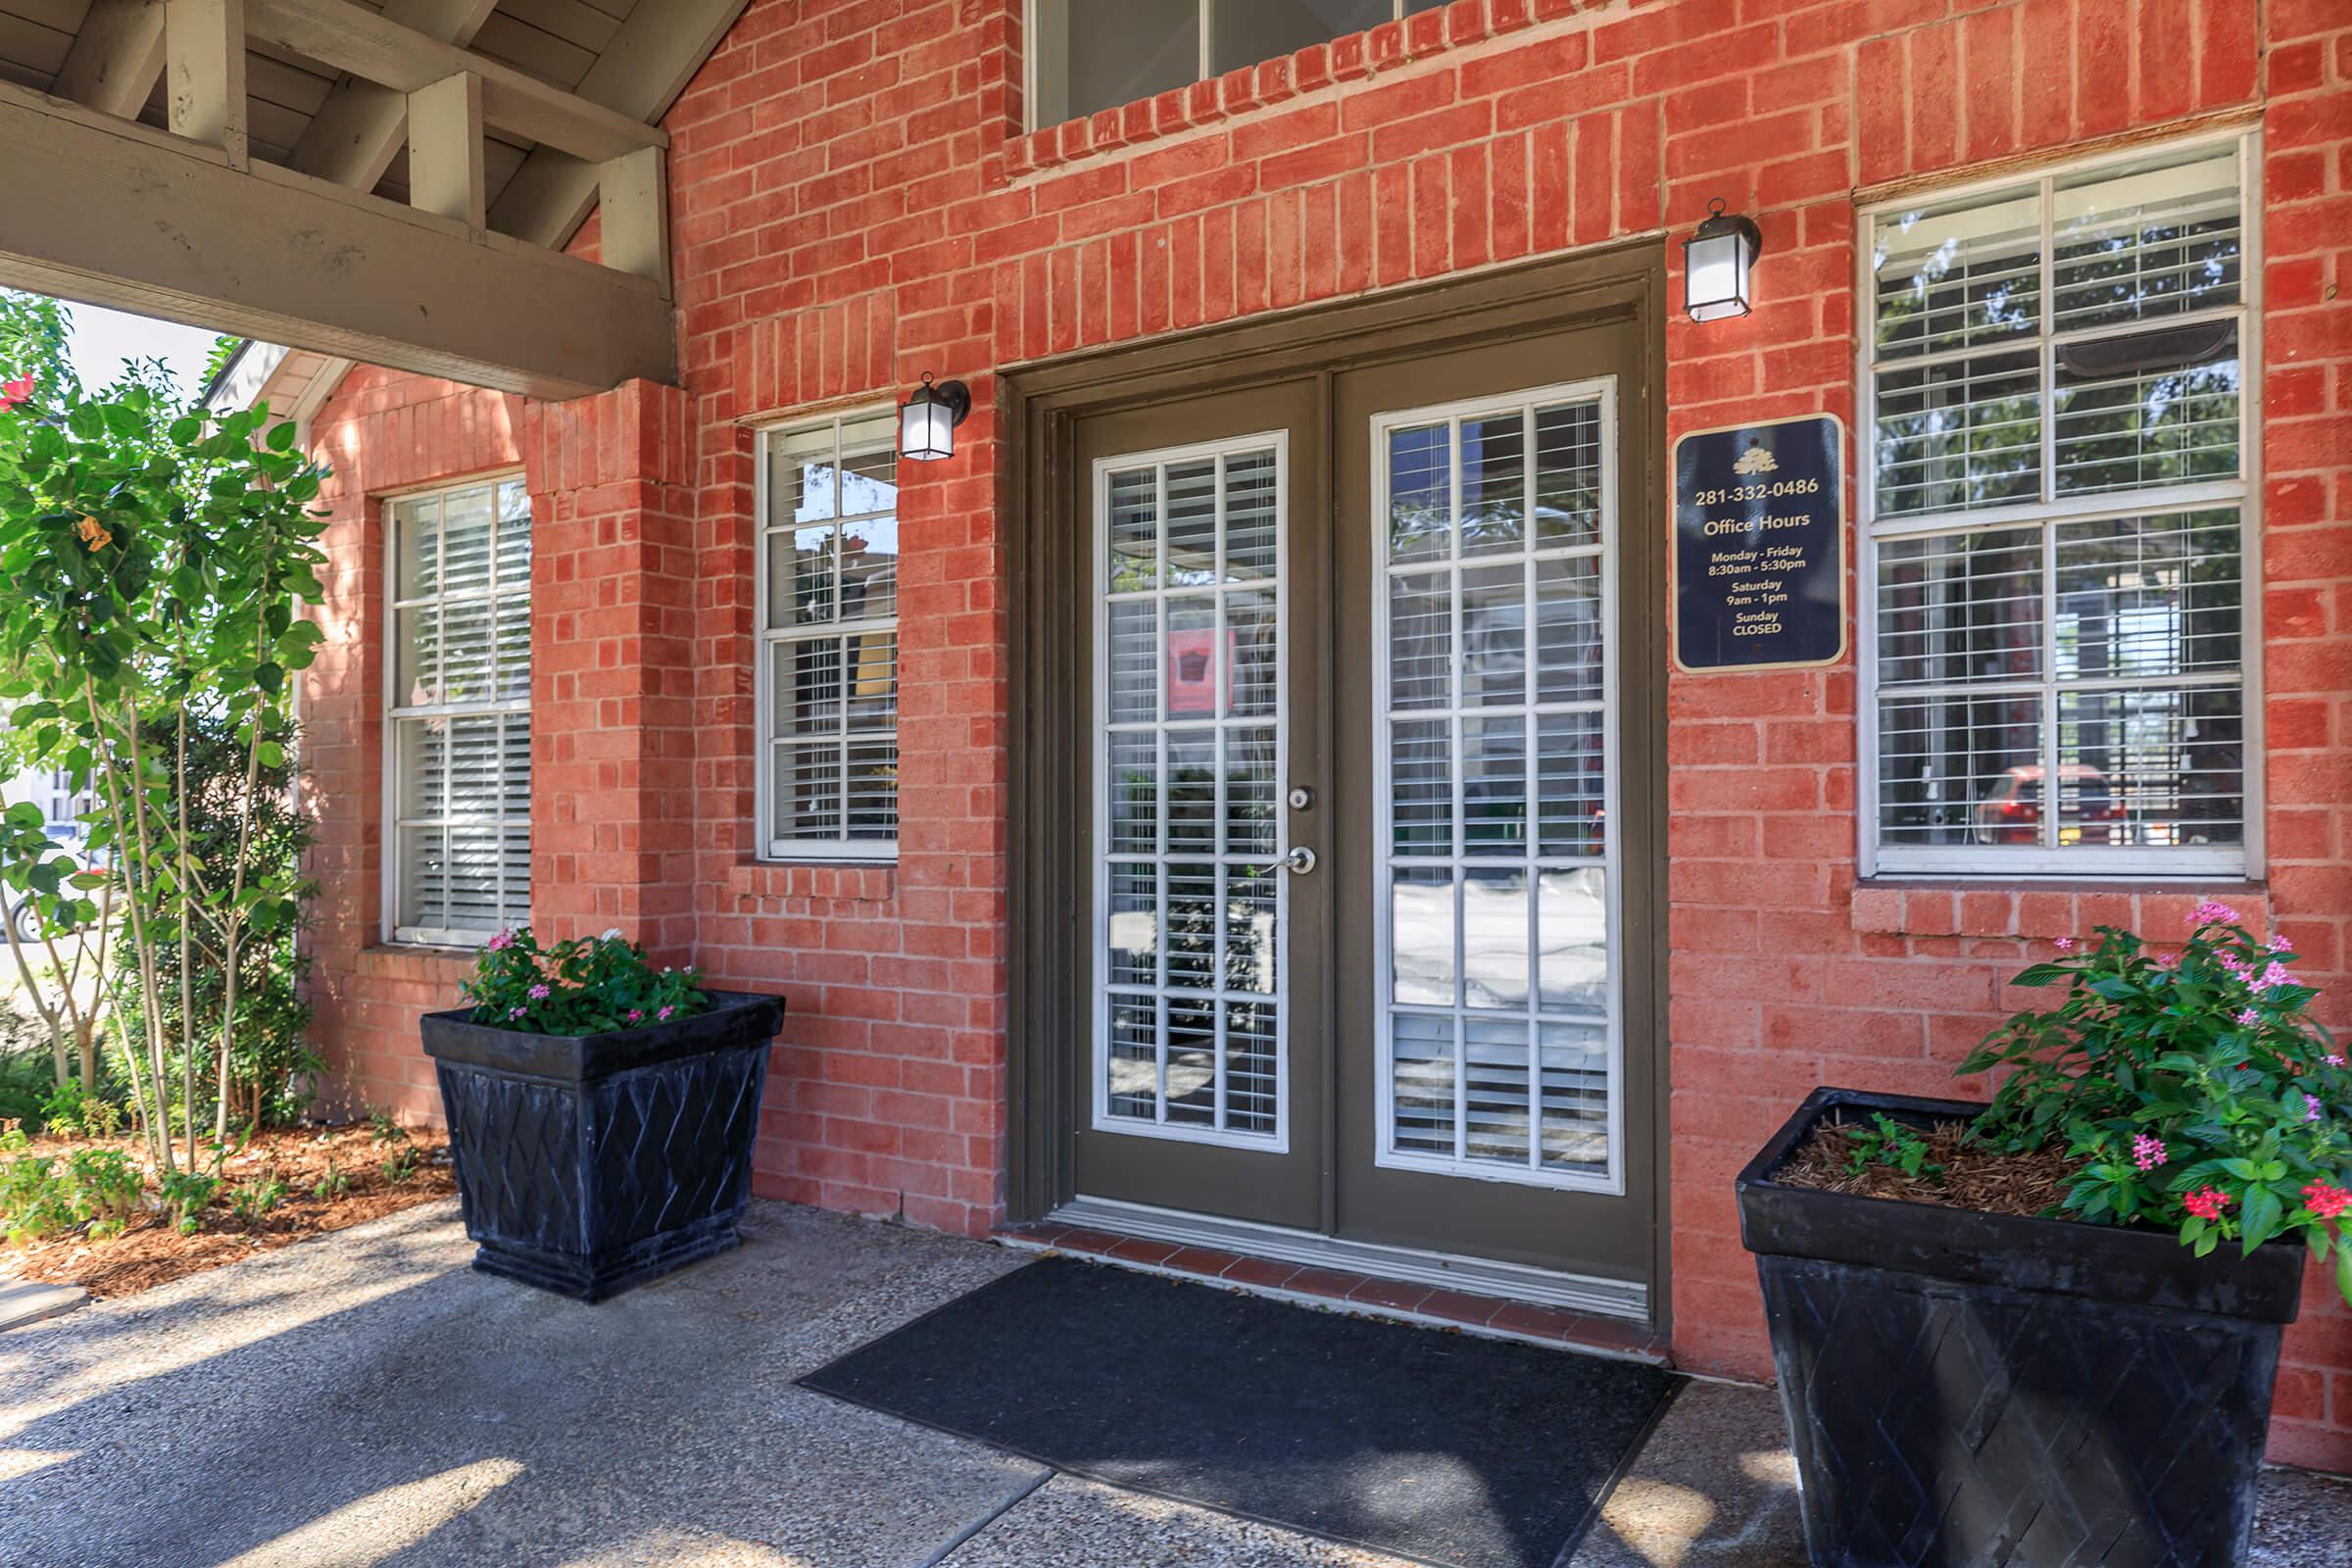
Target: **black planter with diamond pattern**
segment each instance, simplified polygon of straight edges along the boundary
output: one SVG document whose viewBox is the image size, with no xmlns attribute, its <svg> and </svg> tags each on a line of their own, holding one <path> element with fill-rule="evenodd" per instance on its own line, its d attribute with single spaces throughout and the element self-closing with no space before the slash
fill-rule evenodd
<svg viewBox="0 0 2352 1568">
<path fill-rule="evenodd" d="M 1743 1241 L 1757 1260 L 1810 1553 L 1819 1568 L 2233 1568 L 2247 1550 L 2282 1326 L 2296 1316 L 2306 1250 L 2274 1242 L 2247 1258 L 2229 1246 L 2199 1260 L 2170 1233 L 2012 1216 L 1778 1186 L 1771 1175 L 1824 1116 L 1883 1111 L 1914 1126 L 1974 1117 L 1982 1104 L 1819 1089 L 1737 1179 Z"/>
<path fill-rule="evenodd" d="M 424 1048 L 436 1064 L 467 1235 L 478 1244 L 474 1267 L 590 1302 L 739 1244 L 738 1224 L 750 1195 L 752 1151 L 771 1041 L 782 1026 L 784 1004 L 774 997 L 710 991 L 710 1009 L 667 1024 L 582 1037 L 540 1035 L 474 1025 L 467 1009 L 430 1013 L 421 1020 Z"/>
</svg>

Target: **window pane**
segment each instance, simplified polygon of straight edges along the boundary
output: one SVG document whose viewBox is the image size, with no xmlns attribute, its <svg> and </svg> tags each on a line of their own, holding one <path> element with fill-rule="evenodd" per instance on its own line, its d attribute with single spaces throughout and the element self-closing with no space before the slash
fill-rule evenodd
<svg viewBox="0 0 2352 1568">
<path fill-rule="evenodd" d="M 895 740 L 854 742 L 848 747 L 846 814 L 848 836 L 855 840 L 895 840 L 898 834 L 898 748 Z"/>
<path fill-rule="evenodd" d="M 2149 678 L 2193 671 L 2234 670 L 2239 666 L 2243 590 L 2237 518 L 2233 511 L 2195 514 L 2060 524 L 2057 529 L 2056 653 L 2061 679 Z"/>
<path fill-rule="evenodd" d="M 1526 568 L 1521 563 L 1465 569 L 1460 573 L 1462 657 L 1460 701 L 1464 706 L 1520 705 L 1528 701 L 1526 631 Z"/>
<path fill-rule="evenodd" d="M 840 619 L 888 618 L 897 614 L 898 523 L 894 517 L 871 517 L 842 524 L 839 570 Z"/>
<path fill-rule="evenodd" d="M 810 745 L 780 745 L 775 748 L 775 774 L 773 798 L 776 820 L 773 834 L 780 839 L 806 838 L 836 839 L 842 835 L 842 751 L 837 742 Z"/>
<path fill-rule="evenodd" d="M 1200 0 L 1123 0 L 1115 5 L 1097 0 L 1038 0 L 1034 9 L 1036 123 L 1042 126 L 1130 103 L 1190 83 L 1200 75 Z"/>
<path fill-rule="evenodd" d="M 2235 478 L 2239 470 L 2239 374 L 2233 323 L 2223 322 L 2064 345 L 2057 349 L 2054 407 L 2056 484 L 2060 494 L 2081 494 Z"/>
<path fill-rule="evenodd" d="M 2028 186 L 1882 216 L 1875 221 L 1873 250 L 1877 353 L 1883 359 L 1936 353 L 2032 337 L 2040 328 L 2038 187 Z"/>
<path fill-rule="evenodd" d="M 1465 555 L 1518 550 L 1525 539 L 1526 450 L 1524 414 L 1516 411 L 1506 416 L 1464 420 L 1461 427 L 1462 549 Z"/>
<path fill-rule="evenodd" d="M 1157 469 L 1145 468 L 1112 473 L 1108 478 L 1110 546 L 1107 578 L 1107 590 L 1114 593 L 1144 591 L 1158 586 L 1158 554 L 1159 513 Z"/>
<path fill-rule="evenodd" d="M 2237 303 L 2240 297 L 2241 236 L 2237 143 L 2232 142 L 2124 163 L 2067 176 L 2056 182 L 2053 207 L 2054 329 L 2062 331 Z"/>
<path fill-rule="evenodd" d="M 823 525 L 781 530 L 766 537 L 768 624 L 772 628 L 824 623 L 835 619 L 834 525 Z"/>
<path fill-rule="evenodd" d="M 398 501 L 393 506 L 393 523 L 398 544 L 398 568 L 395 592 L 398 599 L 409 600 L 434 595 L 439 591 L 439 497 L 429 496 Z"/>
<path fill-rule="evenodd" d="M 1879 710 L 1879 818 L 1882 841 L 1894 846 L 2031 846 L 2042 843 L 2043 782 L 2039 695 L 2025 694 L 1988 697 L 1882 698 Z"/>
<path fill-rule="evenodd" d="M 841 437 L 839 514 L 845 517 L 889 514 L 897 511 L 896 447 L 899 433 L 896 414 L 886 414 L 856 420 L 844 420 Z"/>
<path fill-rule="evenodd" d="M 2034 354 L 2029 352 L 1972 358 L 1879 372 L 1876 398 L 1878 513 L 1884 516 L 1963 511 L 2039 498 L 2039 374 Z"/>
<path fill-rule="evenodd" d="M 1537 529 L 1539 546 L 1588 545 L 1597 542 L 1601 500 L 1601 445 L 1598 404 L 1585 402 L 1536 411 Z"/>
<path fill-rule="evenodd" d="M 1398 1152 L 1426 1153 L 1447 1158 L 1454 1154 L 1454 1021 L 1450 1016 L 1399 1013 L 1393 1015 L 1393 1141 Z"/>
<path fill-rule="evenodd" d="M 1211 71 L 1217 74 L 1264 62 L 1346 33 L 1365 30 L 1393 19 L 1392 0 L 1208 0 L 1213 9 Z"/>
<path fill-rule="evenodd" d="M 1605 1171 L 1608 1159 L 1608 1049 L 1606 1028 L 1596 1025 L 1544 1022 L 1539 1029 L 1542 1157 L 1545 1166 L 1597 1172 Z"/>
<path fill-rule="evenodd" d="M 2062 693 L 2059 702 L 2060 808 L 2060 844 L 2155 847 L 2242 844 L 2244 836 L 2242 691 L 2232 686 L 2182 690 L 2129 690 Z"/>
<path fill-rule="evenodd" d="M 843 684 L 843 643 L 834 637 L 821 637 L 776 644 L 772 654 L 772 698 L 778 735 L 809 736 L 838 734 L 844 726 Z"/>
<path fill-rule="evenodd" d="M 887 730 L 896 728 L 898 689 L 897 668 L 897 633 L 883 630 L 851 635 L 846 641 L 847 657 L 845 703 L 847 727 L 854 731 Z"/>
<path fill-rule="evenodd" d="M 1450 553 L 1451 514 L 1449 434 L 1446 425 L 1437 425 L 1392 431 L 1389 440 L 1390 561 L 1396 564 L 1442 559 Z"/>
<path fill-rule="evenodd" d="M 1881 542 L 1879 549 L 1878 678 L 1882 686 L 1946 684 L 2034 676 L 2040 670 L 2042 585 L 2041 529 L 2031 527 Z"/>
<path fill-rule="evenodd" d="M 769 526 L 825 521 L 836 516 L 835 432 L 829 424 L 810 430 L 769 437 Z"/>
<path fill-rule="evenodd" d="M 501 483 L 497 488 L 496 571 L 501 589 L 527 590 L 532 550 L 531 516 L 528 493 L 521 478 Z"/>
<path fill-rule="evenodd" d="M 395 708 L 430 706 L 442 703 L 441 609 L 436 605 L 427 604 L 395 612 L 393 628 L 396 641 L 396 663 L 392 702 Z"/>
<path fill-rule="evenodd" d="M 447 493 L 442 500 L 442 591 L 451 594 L 478 592 L 490 586 L 495 542 L 494 488 L 487 485 Z"/>
</svg>

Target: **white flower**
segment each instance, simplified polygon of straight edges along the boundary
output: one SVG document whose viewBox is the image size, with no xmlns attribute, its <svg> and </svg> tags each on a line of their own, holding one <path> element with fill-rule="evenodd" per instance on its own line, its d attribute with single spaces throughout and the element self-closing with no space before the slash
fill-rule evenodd
<svg viewBox="0 0 2352 1568">
<path fill-rule="evenodd" d="M 609 942 L 622 939 L 623 933 L 619 927 L 612 927 L 602 933 L 599 940 Z"/>
</svg>

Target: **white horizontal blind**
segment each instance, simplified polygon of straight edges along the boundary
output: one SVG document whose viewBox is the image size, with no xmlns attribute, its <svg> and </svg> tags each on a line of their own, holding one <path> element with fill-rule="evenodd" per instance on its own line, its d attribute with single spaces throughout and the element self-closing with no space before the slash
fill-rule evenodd
<svg viewBox="0 0 2352 1568">
<path fill-rule="evenodd" d="M 896 416 L 885 411 L 767 434 L 763 466 L 759 609 L 763 650 L 758 681 L 765 760 L 760 786 L 761 843 L 770 858 L 889 858 L 896 855 L 899 812 Z"/>
<path fill-rule="evenodd" d="M 393 583 L 393 658 L 387 727 L 394 844 L 387 863 L 393 940 L 466 945 L 528 919 L 529 888 L 531 517 L 527 491 L 518 476 L 397 499 L 388 508 Z"/>
<path fill-rule="evenodd" d="M 1102 986 L 1096 1006 L 1095 1126 L 1103 1130 L 1276 1150 L 1287 1148 L 1286 874 L 1278 798 L 1284 776 L 1286 708 L 1283 626 L 1287 443 L 1274 435 L 1102 461 L 1095 469 L 1096 555 L 1096 889 Z"/>
<path fill-rule="evenodd" d="M 1875 210 L 1866 217 L 1863 270 L 1872 318 L 1863 356 L 1866 521 L 1864 871 L 1900 873 L 2242 873 L 2252 833 L 2244 650 L 2248 596 L 2242 550 L 2254 499 L 2248 470 L 2250 242 L 2242 212 L 2246 148 L 2235 138 L 2141 154 L 1937 202 Z"/>
</svg>

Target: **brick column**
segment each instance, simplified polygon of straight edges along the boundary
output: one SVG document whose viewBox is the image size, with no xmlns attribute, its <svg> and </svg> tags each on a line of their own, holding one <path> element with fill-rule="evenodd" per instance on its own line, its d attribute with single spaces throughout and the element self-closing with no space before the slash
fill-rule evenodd
<svg viewBox="0 0 2352 1568">
<path fill-rule="evenodd" d="M 616 928 L 664 957 L 685 962 L 693 947 L 691 786 L 693 761 L 693 519 L 691 402 L 683 390 L 635 380 L 608 393 L 567 403 L 528 405 L 522 442 L 534 513 L 532 916 L 543 939 Z"/>
</svg>

